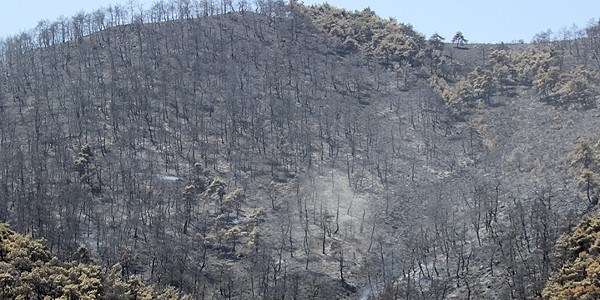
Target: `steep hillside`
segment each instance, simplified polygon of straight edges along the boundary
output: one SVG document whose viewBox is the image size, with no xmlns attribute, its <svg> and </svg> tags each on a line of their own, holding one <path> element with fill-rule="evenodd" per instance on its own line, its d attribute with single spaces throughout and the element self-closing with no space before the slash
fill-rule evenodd
<svg viewBox="0 0 600 300">
<path fill-rule="evenodd" d="M 589 57 L 559 53 L 560 44 L 538 45 L 472 45 L 465 48 L 446 48 L 446 55 L 460 61 L 462 66 L 478 66 L 456 77 L 447 77 L 449 84 L 442 80 L 430 80 L 432 86 L 448 104 L 458 118 L 464 120 L 474 128 L 483 148 L 470 172 L 474 178 L 478 178 L 472 186 L 472 192 L 464 196 L 464 221 L 471 223 L 480 249 L 471 253 L 476 267 L 469 270 L 478 279 L 473 282 L 475 289 L 468 285 L 457 297 L 468 296 L 492 298 L 521 298 L 540 297 L 547 277 L 555 270 L 548 256 L 553 252 L 555 240 L 572 226 L 589 205 L 575 178 L 581 173 L 573 164 L 574 146 L 585 138 L 594 138 L 598 127 L 596 103 L 598 95 L 597 77 L 574 76 L 584 63 L 590 74 L 596 73 Z M 571 41 L 573 47 L 589 47 L 590 40 Z M 471 59 L 485 54 L 479 65 Z M 556 77 L 546 77 L 549 70 L 555 70 Z M 477 228 L 483 229 L 484 234 L 478 233 Z M 460 205 L 458 200 L 453 205 Z"/>
<path fill-rule="evenodd" d="M 7 41 L 3 64 L 2 173 L 2 216 L 20 231 L 47 238 L 50 248 L 62 257 L 69 257 L 82 243 L 106 268 L 123 258 L 129 260 L 125 271 L 161 285 L 170 284 L 198 297 L 215 294 L 236 297 L 306 294 L 304 289 L 318 297 L 337 297 L 363 284 L 363 260 L 396 250 L 396 244 L 382 240 L 398 231 L 411 232 L 412 220 L 419 212 L 426 178 L 435 180 L 443 167 L 433 153 L 460 147 L 458 142 L 443 138 L 445 117 L 440 101 L 434 100 L 425 84 L 409 77 L 401 79 L 361 53 L 340 53 L 337 43 L 316 29 L 309 20 L 285 7 L 273 14 L 237 13 L 143 24 L 118 25 L 87 35 L 77 35 L 76 28 L 66 27 L 73 35 L 64 43 L 54 37 L 40 48 L 32 47 L 37 38 L 25 34 Z M 71 24 L 52 24 L 47 30 L 54 33 L 53 28 Z M 324 288 L 312 290 L 316 283 Z"/>
<path fill-rule="evenodd" d="M 549 262 L 555 240 L 588 208 L 567 158 L 580 137 L 594 137 L 597 128 L 596 86 L 576 76 L 594 73 L 591 40 L 580 39 L 568 45 L 469 45 L 459 48 L 423 37 L 409 26 L 382 18 L 371 11 L 349 12 L 326 5 L 308 7 L 294 2 L 262 1 L 251 7 L 242 2 L 212 6 L 178 7 L 173 3 L 158 3 L 145 13 L 131 15 L 119 6 L 51 23 L 42 23 L 36 30 L 2 41 L 0 67 L 0 220 L 9 222 L 18 231 L 46 239 L 49 249 L 62 259 L 69 259 L 82 245 L 106 271 L 119 262 L 124 276 L 175 288 L 196 298 L 395 299 L 531 298 L 541 295 L 546 280 L 556 267 Z M 580 101 L 571 93 L 580 83 L 595 88 Z"/>
</svg>

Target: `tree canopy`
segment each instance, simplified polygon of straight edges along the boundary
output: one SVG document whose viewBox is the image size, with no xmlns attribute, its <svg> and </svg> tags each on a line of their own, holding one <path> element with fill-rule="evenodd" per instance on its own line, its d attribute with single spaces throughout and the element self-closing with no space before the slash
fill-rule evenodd
<svg viewBox="0 0 600 300">
<path fill-rule="evenodd" d="M 13 231 L 5 224 L 0 224 L 0 299 L 171 299 L 188 299 L 171 289 L 161 291 L 152 286 L 145 286 L 135 277 L 128 279 L 123 278 L 123 267 L 117 263 L 106 275 L 98 266 L 89 263 L 89 255 L 84 247 L 74 254 L 74 260 L 69 262 L 61 262 L 51 254 L 43 240 L 33 240 L 28 236 L 24 236 Z"/>
<path fill-rule="evenodd" d="M 407 62 L 413 65 L 419 65 L 418 55 L 425 46 L 425 38 L 409 25 L 397 22 L 394 18 L 386 19 L 381 18 L 369 8 L 359 11 L 351 12 L 325 4 L 317 6 L 309 6 L 306 11 L 312 20 L 323 30 L 341 41 L 341 51 L 351 52 L 361 50 L 373 55 L 387 65 L 393 66 L 397 64 Z"/>
<path fill-rule="evenodd" d="M 468 43 L 468 41 L 465 37 L 461 31 L 457 31 L 453 37 L 451 41 L 454 45 L 455 43 L 457 48 L 458 47 L 462 46 L 466 43 Z"/>
<path fill-rule="evenodd" d="M 585 216 L 571 234 L 564 235 L 557 243 L 558 258 L 563 261 L 562 265 L 558 273 L 551 277 L 548 281 L 543 293 L 544 299 L 600 299 L 600 216 Z"/>
</svg>

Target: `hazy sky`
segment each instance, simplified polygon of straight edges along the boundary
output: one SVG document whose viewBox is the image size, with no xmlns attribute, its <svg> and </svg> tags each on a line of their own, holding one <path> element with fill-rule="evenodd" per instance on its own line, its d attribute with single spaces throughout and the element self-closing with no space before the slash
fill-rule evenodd
<svg viewBox="0 0 600 300">
<path fill-rule="evenodd" d="M 448 39 L 459 29 L 472 42 L 508 42 L 521 39 L 529 42 L 534 34 L 550 29 L 556 32 L 565 27 L 569 27 L 574 24 L 581 28 L 585 27 L 591 19 L 598 19 L 600 15 L 600 0 L 564 0 L 558 1 L 546 0 L 390 0 L 328 0 L 331 5 L 352 10 L 361 9 L 368 5 L 382 17 L 395 17 L 400 22 L 412 24 L 416 30 L 429 36 L 436 31 Z M 5 37 L 35 27 L 41 19 L 54 20 L 62 15 L 68 17 L 82 10 L 89 11 L 115 3 L 127 4 L 130 0 L 3 0 L 0 9 L 0 37 Z M 155 0 L 134 0 L 145 7 L 149 7 Z M 319 3 L 323 1 L 305 0 L 306 4 Z"/>
</svg>

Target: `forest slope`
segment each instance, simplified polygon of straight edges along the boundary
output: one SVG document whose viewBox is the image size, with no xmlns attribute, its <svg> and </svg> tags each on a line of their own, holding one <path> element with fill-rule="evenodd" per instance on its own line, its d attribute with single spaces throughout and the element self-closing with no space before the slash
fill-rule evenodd
<svg viewBox="0 0 600 300">
<path fill-rule="evenodd" d="M 42 24 L 36 31 L 3 41 L 0 65 L 0 217 L 18 231 L 47 239 L 50 250 L 66 260 L 83 245 L 106 270 L 118 262 L 125 276 L 176 288 L 197 298 L 392 298 L 401 296 L 414 299 L 533 297 L 540 294 L 553 267 L 547 260 L 556 239 L 586 208 L 566 159 L 579 136 L 593 137 L 597 123 L 595 107 L 571 110 L 542 100 L 533 85 L 513 82 L 510 88 L 463 96 L 475 67 L 492 69 L 490 53 L 507 45 L 476 45 L 460 48 L 425 40 L 409 26 L 380 18 L 372 11 L 348 12 L 328 6 L 308 7 L 292 2 L 265 1 L 255 7 L 226 6 L 180 9 L 158 3 L 143 15 L 116 8 L 75 16 L 71 21 Z M 576 55 L 559 52 L 561 73 L 568 73 L 577 64 L 593 65 L 590 51 Z M 515 53 L 529 53 L 529 46 L 507 47 Z M 430 78 L 444 79 L 444 94 Z M 587 39 L 573 42 L 587 50 Z"/>
</svg>

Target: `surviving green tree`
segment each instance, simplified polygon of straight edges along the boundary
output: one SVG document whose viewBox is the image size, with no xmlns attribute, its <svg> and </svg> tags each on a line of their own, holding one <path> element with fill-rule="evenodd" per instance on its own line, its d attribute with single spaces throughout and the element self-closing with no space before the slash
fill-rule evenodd
<svg viewBox="0 0 600 300">
<path fill-rule="evenodd" d="M 454 45 L 455 43 L 457 48 L 461 47 L 466 43 L 468 43 L 468 40 L 466 39 L 461 31 L 457 31 L 453 37 L 451 41 Z"/>
<path fill-rule="evenodd" d="M 585 139 L 580 142 L 576 145 L 571 158 L 571 166 L 575 168 L 577 182 L 584 191 L 587 199 L 590 205 L 596 205 L 598 202 L 598 192 L 597 190 L 600 185 L 600 177 L 598 174 L 598 156 L 592 147 L 589 140 Z"/>
</svg>

